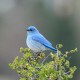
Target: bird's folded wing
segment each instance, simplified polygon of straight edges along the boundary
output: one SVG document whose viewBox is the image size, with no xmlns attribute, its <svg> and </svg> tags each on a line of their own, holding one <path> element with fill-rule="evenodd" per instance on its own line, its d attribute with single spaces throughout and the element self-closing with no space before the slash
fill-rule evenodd
<svg viewBox="0 0 80 80">
<path fill-rule="evenodd" d="M 55 53 L 57 52 L 57 48 L 56 50 L 49 41 L 41 35 L 39 36 L 40 35 L 36 35 L 32 37 L 32 39 L 40 43 L 46 47 L 50 49 Z"/>
<path fill-rule="evenodd" d="M 41 35 L 39 36 L 40 35 L 36 35 L 32 37 L 32 39 L 40 43 L 48 48 L 51 48 L 52 46 L 52 44 L 45 38 Z"/>
</svg>

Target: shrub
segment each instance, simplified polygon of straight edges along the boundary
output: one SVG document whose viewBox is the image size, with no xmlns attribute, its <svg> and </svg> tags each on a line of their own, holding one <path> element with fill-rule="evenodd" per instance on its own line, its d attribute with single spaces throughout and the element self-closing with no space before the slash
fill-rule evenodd
<svg viewBox="0 0 80 80">
<path fill-rule="evenodd" d="M 60 50 L 62 47 L 62 46 L 60 43 L 58 46 L 57 44 L 58 51 L 57 49 L 57 54 L 53 54 L 52 52 L 46 57 L 45 58 L 45 54 L 41 52 L 40 54 L 35 54 L 28 48 L 22 48 L 21 46 L 20 50 L 21 54 L 22 52 L 23 54 L 22 58 L 19 59 L 17 55 L 17 58 L 16 56 L 13 62 L 11 63 L 9 63 L 10 68 L 14 69 L 19 74 L 20 80 L 67 80 L 74 77 L 73 76 L 73 75 L 76 69 L 77 69 L 76 66 L 71 67 L 70 64 L 69 59 L 69 57 L 70 59 L 69 54 L 75 53 L 77 50 L 77 48 L 76 48 L 73 50 L 67 51 L 63 54 Z M 51 57 L 51 61 L 47 62 L 46 61 L 46 60 L 49 55 Z"/>
</svg>

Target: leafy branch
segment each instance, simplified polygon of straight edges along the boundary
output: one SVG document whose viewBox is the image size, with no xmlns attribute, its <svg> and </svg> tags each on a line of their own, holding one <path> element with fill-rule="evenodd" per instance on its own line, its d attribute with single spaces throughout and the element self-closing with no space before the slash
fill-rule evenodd
<svg viewBox="0 0 80 80">
<path fill-rule="evenodd" d="M 69 60 L 68 57 L 69 59 L 69 54 L 71 54 L 77 52 L 77 48 L 76 48 L 73 50 L 67 51 L 64 53 L 63 54 L 60 50 L 63 46 L 60 44 L 57 45 L 58 51 L 57 49 L 57 54 L 53 54 L 52 51 L 45 59 L 45 55 L 44 53 L 40 53 L 39 55 L 32 54 L 34 53 L 28 48 L 22 48 L 21 46 L 20 50 L 21 54 L 22 52 L 23 54 L 22 58 L 19 59 L 17 55 L 17 58 L 16 56 L 13 62 L 11 63 L 9 63 L 10 68 L 16 70 L 17 73 L 19 74 L 20 80 L 67 80 L 74 77 L 73 76 L 73 75 L 76 69 L 77 69 L 76 66 L 71 67 L 70 64 Z M 51 60 L 51 61 L 44 63 L 45 62 L 47 57 L 49 57 L 50 54 Z M 42 59 L 42 63 L 41 61 Z"/>
</svg>

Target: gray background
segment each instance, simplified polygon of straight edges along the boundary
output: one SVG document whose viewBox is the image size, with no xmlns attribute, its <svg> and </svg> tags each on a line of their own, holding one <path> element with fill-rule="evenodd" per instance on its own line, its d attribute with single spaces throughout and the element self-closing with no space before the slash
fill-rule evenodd
<svg viewBox="0 0 80 80">
<path fill-rule="evenodd" d="M 79 50 L 77 54 L 73 54 L 71 60 L 70 58 L 71 66 L 72 66 L 76 65 L 78 68 L 76 71 L 72 80 L 79 80 L 80 76 L 80 52 L 79 54 L 80 48 L 80 1 L 78 0 L 0 0 L 0 80 L 19 80 L 19 78 L 15 71 L 10 69 L 8 65 L 9 63 L 13 61 L 13 59 L 17 56 L 21 57 L 22 55 L 23 54 L 19 53 L 19 48 L 22 47 L 27 47 L 26 44 L 26 33 L 25 28 L 31 25 L 35 25 L 45 37 L 55 45 L 60 43 L 64 45 L 64 48 L 61 50 L 64 52 L 67 50 L 74 49 L 76 46 Z"/>
</svg>

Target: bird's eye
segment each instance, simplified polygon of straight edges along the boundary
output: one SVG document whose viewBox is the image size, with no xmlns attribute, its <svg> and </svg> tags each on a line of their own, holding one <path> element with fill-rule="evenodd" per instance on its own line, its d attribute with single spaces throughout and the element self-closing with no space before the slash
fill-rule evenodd
<svg viewBox="0 0 80 80">
<path fill-rule="evenodd" d="M 33 31 L 31 28 L 30 31 Z"/>
</svg>

